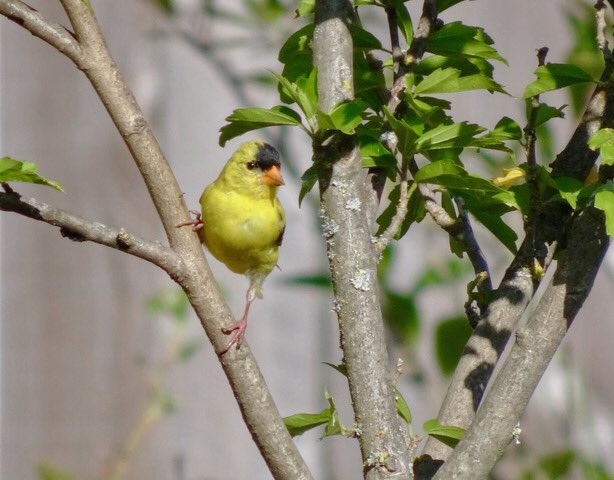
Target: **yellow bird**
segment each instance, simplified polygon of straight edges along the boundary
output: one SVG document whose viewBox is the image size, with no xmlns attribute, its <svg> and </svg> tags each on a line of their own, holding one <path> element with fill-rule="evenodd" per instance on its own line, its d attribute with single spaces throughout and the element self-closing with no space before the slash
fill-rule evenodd
<svg viewBox="0 0 614 480">
<path fill-rule="evenodd" d="M 233 327 L 222 330 L 226 334 L 233 334 L 223 354 L 234 344 L 239 349 L 245 333 L 250 305 L 256 297 L 262 298 L 262 283 L 277 264 L 278 252 L 285 228 L 285 216 L 283 208 L 276 196 L 278 186 L 284 185 L 280 169 L 279 153 L 273 146 L 261 141 L 249 141 L 242 144 L 229 159 L 217 179 L 205 188 L 200 199 L 202 217 L 182 225 L 193 224 L 198 231 L 201 240 L 212 254 L 233 272 L 246 275 L 250 283 L 246 296 L 246 304 L 243 316 Z"/>
</svg>

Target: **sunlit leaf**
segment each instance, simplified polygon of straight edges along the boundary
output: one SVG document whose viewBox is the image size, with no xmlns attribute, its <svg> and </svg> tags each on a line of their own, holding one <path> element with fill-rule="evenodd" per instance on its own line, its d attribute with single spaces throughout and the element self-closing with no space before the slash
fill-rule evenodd
<svg viewBox="0 0 614 480">
<path fill-rule="evenodd" d="M 576 65 L 566 64 L 558 64 L 551 63 L 538 67 L 534 72 L 537 77 L 537 79 L 526 87 L 524 94 L 524 98 L 529 98 L 536 95 L 568 86 L 581 83 L 594 82 L 592 76 Z"/>
<path fill-rule="evenodd" d="M 405 399 L 399 390 L 395 386 L 395 400 L 397 412 L 402 419 L 410 426 L 412 421 L 412 417 L 410 409 Z"/>
<path fill-rule="evenodd" d="M 224 119 L 229 123 L 220 129 L 219 145 L 223 147 L 227 141 L 250 131 L 267 127 L 274 126 L 302 125 L 300 115 L 289 107 L 283 106 L 278 106 L 270 109 L 266 109 L 257 107 L 236 109 L 232 114 Z"/>
<path fill-rule="evenodd" d="M 596 132 L 588 141 L 588 146 L 593 150 L 599 150 L 602 163 L 606 165 L 614 165 L 614 129 L 608 128 L 603 128 Z"/>
<path fill-rule="evenodd" d="M 291 436 L 294 437 L 300 435 L 309 430 L 322 425 L 326 424 L 331 420 L 332 416 L 330 409 L 326 408 L 319 413 L 314 414 L 306 413 L 300 413 L 289 416 L 283 418 L 283 421 Z"/>
<path fill-rule="evenodd" d="M 0 160 L 0 182 L 18 182 L 38 184 L 52 187 L 59 191 L 64 192 L 63 187 L 58 183 L 42 176 L 37 173 L 38 168 L 36 164 L 31 162 L 15 160 L 9 157 L 2 157 Z"/>
<path fill-rule="evenodd" d="M 425 433 L 439 440 L 453 449 L 460 440 L 461 440 L 464 434 L 464 429 L 460 427 L 440 425 L 438 419 L 431 419 L 424 423 L 423 428 Z"/>
<path fill-rule="evenodd" d="M 305 16 L 314 13 L 315 7 L 315 0 L 300 0 L 298 8 L 296 9 L 296 13 L 297 17 Z"/>
<path fill-rule="evenodd" d="M 460 22 L 452 22 L 444 26 L 430 35 L 427 41 L 427 51 L 441 55 L 457 55 L 497 60 L 502 62 L 507 63 L 492 46 L 493 40 L 486 34 L 482 28 L 464 25 Z"/>
<path fill-rule="evenodd" d="M 414 94 L 419 95 L 425 93 L 450 93 L 473 90 L 484 89 L 492 92 L 496 91 L 500 92 L 504 92 L 503 88 L 491 78 L 481 74 L 476 74 L 465 76 L 461 76 L 461 71 L 455 68 L 437 69 L 426 77 L 415 87 Z"/>
<path fill-rule="evenodd" d="M 614 237 L 614 191 L 603 190 L 596 193 L 595 198 L 595 208 L 602 210 L 604 212 L 605 218 L 606 230 L 609 236 Z"/>
</svg>

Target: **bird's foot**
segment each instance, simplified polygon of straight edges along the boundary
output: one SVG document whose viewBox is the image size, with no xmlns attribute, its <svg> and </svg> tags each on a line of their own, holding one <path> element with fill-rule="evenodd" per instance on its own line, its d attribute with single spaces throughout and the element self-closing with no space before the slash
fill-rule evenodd
<svg viewBox="0 0 614 480">
<path fill-rule="evenodd" d="M 176 225 L 176 228 L 178 228 L 191 225 L 194 232 L 197 232 L 203 228 L 204 224 L 203 219 L 202 221 L 201 213 L 195 210 L 189 210 L 189 213 L 195 216 L 193 220 L 181 223 Z"/>
<path fill-rule="evenodd" d="M 231 335 L 230 341 L 225 348 L 220 354 L 224 354 L 235 344 L 238 350 L 242 343 L 245 333 L 247 326 L 247 319 L 243 318 L 233 326 L 229 328 L 222 328 L 222 332 L 227 335 Z"/>
</svg>

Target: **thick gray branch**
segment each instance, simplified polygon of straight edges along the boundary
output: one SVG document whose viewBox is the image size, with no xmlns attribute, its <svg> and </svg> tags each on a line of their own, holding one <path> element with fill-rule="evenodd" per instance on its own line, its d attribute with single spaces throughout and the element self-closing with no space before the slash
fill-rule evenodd
<svg viewBox="0 0 614 480">
<path fill-rule="evenodd" d="M 605 232 L 603 213 L 589 207 L 574 219 L 568 237 L 567 252 L 559 262 L 557 270 L 531 318 L 516 332 L 516 341 L 468 431 L 434 478 L 439 479 L 460 479 L 473 480 L 486 478 L 512 439 L 512 432 L 544 372 L 574 319 L 591 290 L 595 277 L 609 245 L 609 240 Z"/>
<path fill-rule="evenodd" d="M 371 232 L 367 216 L 368 183 L 366 170 L 361 167 L 359 154 L 354 137 L 338 135 L 323 139 L 316 139 L 314 143 L 314 161 L 320 167 L 321 216 L 324 235 L 327 241 L 329 262 L 333 284 L 343 352 L 353 404 L 363 463 L 365 479 L 395 478 L 410 479 L 408 450 L 405 436 L 407 431 L 396 412 L 392 374 L 385 343 L 384 328 L 379 301 L 376 272 L 377 254 L 371 241 Z M 316 1 L 316 23 L 313 42 L 315 64 L 318 69 L 318 87 L 321 110 L 327 111 L 336 104 L 353 97 L 352 40 L 348 27 L 353 15 L 351 2 L 343 0 Z"/>
<path fill-rule="evenodd" d="M 219 290 L 206 261 L 197 235 L 188 228 L 175 228 L 176 224 L 190 220 L 182 193 L 154 135 L 134 97 L 126 85 L 108 50 L 93 13 L 87 4 L 81 0 L 61 0 L 78 39 L 81 52 L 73 60 L 89 79 L 130 151 L 147 187 L 161 220 L 171 247 L 185 266 L 185 274 L 176 279 L 185 291 L 217 353 L 224 351 L 228 338 L 220 330 L 235 323 L 234 319 Z M 239 351 L 234 349 L 219 358 L 239 406 L 244 419 L 274 478 L 279 479 L 312 479 L 311 474 L 300 455 L 281 418 L 258 366 L 245 342 Z M 41 32 L 53 25 L 41 19 L 39 23 L 23 23 L 22 25 L 43 38 Z M 1 6 L 16 3 L 0 0 Z"/>
<path fill-rule="evenodd" d="M 146 260 L 158 266 L 168 273 L 172 278 L 179 278 L 182 274 L 184 267 L 179 257 L 173 250 L 158 243 L 145 240 L 129 233 L 122 228 L 118 229 L 80 217 L 31 198 L 24 197 L 9 189 L 6 193 L 0 193 L 0 210 L 12 212 L 59 227 L 62 235 L 74 241 L 90 241 L 116 249 Z"/>
</svg>

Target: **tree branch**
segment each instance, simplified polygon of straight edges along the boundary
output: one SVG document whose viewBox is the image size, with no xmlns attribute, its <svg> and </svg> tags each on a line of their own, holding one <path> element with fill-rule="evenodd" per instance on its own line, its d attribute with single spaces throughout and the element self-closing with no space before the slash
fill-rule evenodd
<svg viewBox="0 0 614 480">
<path fill-rule="evenodd" d="M 314 140 L 314 163 L 319 166 L 322 227 L 326 240 L 342 346 L 361 450 L 365 478 L 372 480 L 392 477 L 402 479 L 410 479 L 409 454 L 404 429 L 396 412 L 395 399 L 377 285 L 376 265 L 377 255 L 371 241 L 371 233 L 366 211 L 368 192 L 368 173 L 361 167 L 359 152 L 354 137 L 337 134 L 331 138 Z M 348 28 L 353 16 L 352 3 L 346 0 L 318 0 L 316 4 L 315 27 L 313 42 L 314 64 L 318 70 L 318 90 L 321 111 L 327 112 L 339 102 L 353 98 L 352 39 Z"/>
<path fill-rule="evenodd" d="M 434 479 L 467 479 L 486 478 L 512 439 L 512 432 L 538 383 L 574 319 L 591 290 L 595 277 L 609 245 L 609 239 L 605 231 L 603 212 L 590 207 L 574 218 L 569 232 L 566 255 L 559 261 L 557 270 L 531 318 L 516 332 L 516 341 L 478 412 L 474 421 L 446 462 L 436 474 Z"/>
<path fill-rule="evenodd" d="M 173 250 L 158 243 L 144 240 L 127 232 L 122 228 L 118 229 L 74 215 L 61 209 L 56 208 L 32 198 L 24 197 L 13 191 L 8 185 L 3 184 L 6 193 L 0 193 L 0 210 L 11 211 L 30 218 L 41 221 L 60 228 L 61 235 L 75 241 L 89 241 L 110 247 L 127 253 L 143 259 L 158 266 L 168 273 L 171 277 L 176 279 L 181 277 L 185 268 L 180 258 Z"/>
<path fill-rule="evenodd" d="M 406 61 L 399 64 L 399 70 L 395 75 L 395 79 L 390 94 L 390 98 L 387 104 L 388 110 L 393 113 L 402 101 L 404 92 L 406 88 L 406 75 L 413 67 L 420 58 L 425 54 L 426 42 L 429 36 L 434 29 L 437 21 L 437 0 L 424 0 L 422 14 L 413 40 L 408 52 Z"/>
<path fill-rule="evenodd" d="M 397 207 L 394 215 L 388 228 L 375 240 L 374 245 L 375 250 L 380 254 L 392 241 L 397 235 L 401 229 L 404 220 L 408 212 L 409 189 L 407 179 L 402 179 L 399 185 L 400 190 L 399 195 L 399 199 L 397 203 Z"/>
<path fill-rule="evenodd" d="M 75 39 L 72 33 L 67 30 L 61 25 L 51 21 L 23 2 L 19 0 L 2 0 L 0 3 L 0 13 L 51 45 L 64 54 L 76 63 L 80 57 L 81 51 L 78 43 Z"/>
<path fill-rule="evenodd" d="M 246 424 L 274 478 L 279 479 L 312 479 L 311 475 L 282 420 L 258 366 L 246 343 L 239 350 L 233 349 L 221 357 L 228 339 L 220 330 L 235 323 L 233 316 L 219 290 L 204 256 L 203 250 L 197 235 L 189 229 L 174 226 L 190 219 L 182 193 L 154 135 L 132 93 L 127 87 L 108 50 L 90 5 L 81 0 L 61 0 L 80 42 L 81 54 L 72 59 L 89 79 L 130 151 L 147 187 L 164 228 L 171 247 L 185 266 L 185 274 L 176 279 L 184 290 L 216 352 L 235 396 Z M 22 23 L 25 28 L 32 27 L 35 35 L 45 28 L 36 23 Z M 2 12 L 15 1 L 0 0 Z"/>
<path fill-rule="evenodd" d="M 466 428 L 471 424 L 496 364 L 515 326 L 520 319 L 539 284 L 540 279 L 533 275 L 535 262 L 543 266 L 555 245 L 560 244 L 567 229 L 572 212 L 565 205 L 553 206 L 546 211 L 542 209 L 536 222 L 539 226 L 532 237 L 526 236 L 516 256 L 506 271 L 500 285 L 493 293 L 494 300 L 488 306 L 467 344 L 463 355 L 453 375 L 445 398 L 438 415 L 440 423 L 444 425 L 455 425 Z M 552 164 L 552 176 L 566 176 L 584 180 L 597 159 L 598 153 L 588 148 L 588 139 L 601 127 L 614 127 L 614 62 L 611 57 L 606 57 L 605 69 L 578 125 L 567 145 Z M 452 450 L 437 440 L 429 438 L 422 452 L 436 459 L 446 459 Z"/>
</svg>

